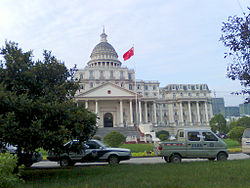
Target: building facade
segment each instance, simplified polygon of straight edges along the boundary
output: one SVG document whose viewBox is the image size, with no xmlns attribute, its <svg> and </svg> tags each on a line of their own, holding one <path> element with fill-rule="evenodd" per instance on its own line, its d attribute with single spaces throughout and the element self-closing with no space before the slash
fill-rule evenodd
<svg viewBox="0 0 250 188">
<path fill-rule="evenodd" d="M 209 121 L 212 116 L 212 108 L 210 92 L 208 88 L 207 84 L 170 84 L 161 88 L 159 81 L 151 81 L 137 80 L 135 76 L 135 71 L 126 67 L 118 60 L 118 56 L 112 45 L 107 42 L 107 36 L 104 31 L 101 35 L 100 43 L 95 46 L 90 57 L 91 58 L 86 67 L 77 71 L 74 78 L 80 81 L 80 89 L 74 99 L 80 104 L 84 104 L 86 108 L 95 113 L 99 116 L 98 127 L 131 127 L 138 126 L 143 133 L 150 132 L 161 129 L 167 130 L 174 133 L 179 127 L 209 127 Z"/>
</svg>

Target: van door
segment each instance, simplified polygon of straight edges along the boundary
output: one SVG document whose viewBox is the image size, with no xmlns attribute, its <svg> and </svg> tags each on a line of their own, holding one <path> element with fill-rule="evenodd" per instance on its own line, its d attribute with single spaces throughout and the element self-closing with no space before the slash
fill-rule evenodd
<svg viewBox="0 0 250 188">
<path fill-rule="evenodd" d="M 220 148 L 220 144 L 218 144 L 219 140 L 217 136 L 213 133 L 209 131 L 203 131 L 202 134 L 204 140 L 203 144 L 204 152 L 205 153 L 207 157 L 212 157 L 210 158 L 216 157 L 217 154 Z"/>
<path fill-rule="evenodd" d="M 203 140 L 202 142 L 201 137 L 202 137 L 199 131 L 188 131 L 186 136 L 187 140 L 187 156 L 185 157 L 202 157 L 204 156 L 203 147 Z"/>
</svg>

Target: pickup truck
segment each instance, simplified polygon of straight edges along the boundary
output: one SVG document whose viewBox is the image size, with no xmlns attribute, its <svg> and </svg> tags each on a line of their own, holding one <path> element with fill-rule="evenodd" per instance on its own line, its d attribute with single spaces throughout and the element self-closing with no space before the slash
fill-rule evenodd
<svg viewBox="0 0 250 188">
<path fill-rule="evenodd" d="M 129 160 L 131 157 L 131 151 L 130 149 L 120 148 L 114 148 L 108 147 L 98 140 L 91 140 L 81 143 L 77 140 L 73 140 L 64 144 L 64 148 L 62 152 L 57 152 L 54 150 L 49 151 L 47 159 L 51 161 L 56 161 L 61 164 L 59 165 L 62 167 L 69 166 L 73 166 L 77 162 L 107 162 L 110 164 L 117 164 L 122 160 Z"/>
<path fill-rule="evenodd" d="M 160 142 L 154 144 L 154 151 L 156 155 L 160 156 L 165 159 L 166 162 L 180 163 L 182 158 L 206 158 L 210 160 L 214 160 L 217 158 L 218 161 L 223 160 L 227 160 L 229 154 L 226 143 L 223 141 L 215 134 L 209 129 L 193 129 L 195 128 L 185 129 L 184 128 L 177 131 L 177 139 L 172 141 Z"/>
</svg>

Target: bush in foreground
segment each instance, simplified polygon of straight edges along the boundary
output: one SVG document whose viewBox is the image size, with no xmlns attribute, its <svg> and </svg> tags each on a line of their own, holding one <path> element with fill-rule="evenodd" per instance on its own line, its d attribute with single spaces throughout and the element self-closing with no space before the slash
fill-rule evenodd
<svg viewBox="0 0 250 188">
<path fill-rule="evenodd" d="M 125 143 L 126 139 L 124 135 L 119 132 L 115 131 L 111 131 L 111 132 L 104 136 L 103 140 L 105 144 L 106 144 L 112 147 L 118 147 L 123 144 Z"/>
<path fill-rule="evenodd" d="M 17 157 L 11 154 L 7 153 L 0 153 L 0 188 L 8 188 L 15 187 L 17 184 L 22 182 L 21 178 L 20 180 L 19 178 L 19 174 L 14 174 L 13 172 L 14 170 L 17 166 Z"/>
</svg>

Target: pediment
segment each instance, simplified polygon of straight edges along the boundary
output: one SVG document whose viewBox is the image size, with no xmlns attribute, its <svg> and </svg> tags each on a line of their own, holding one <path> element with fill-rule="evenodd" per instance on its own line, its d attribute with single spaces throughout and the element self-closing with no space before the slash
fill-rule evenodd
<svg viewBox="0 0 250 188">
<path fill-rule="evenodd" d="M 75 97 L 78 98 L 121 98 L 133 98 L 135 97 L 135 93 L 131 91 L 116 85 L 112 83 L 109 82 L 102 85 L 92 89 L 86 92 L 82 93 Z"/>
</svg>

